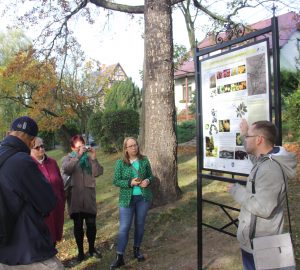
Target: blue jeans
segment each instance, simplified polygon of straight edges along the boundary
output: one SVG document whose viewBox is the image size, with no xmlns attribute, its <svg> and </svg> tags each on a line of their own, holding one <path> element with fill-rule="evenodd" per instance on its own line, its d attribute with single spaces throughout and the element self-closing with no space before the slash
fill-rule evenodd
<svg viewBox="0 0 300 270">
<path fill-rule="evenodd" d="M 117 254 L 124 254 L 128 241 L 130 229 L 132 222 L 134 216 L 135 231 L 134 232 L 134 246 L 139 247 L 142 241 L 144 230 L 145 222 L 148 210 L 150 206 L 150 202 L 144 201 L 142 195 L 138 195 L 136 196 L 132 196 L 131 202 L 129 207 L 120 207 L 119 210 L 120 224 L 118 237 Z"/>
<path fill-rule="evenodd" d="M 245 270 L 255 270 L 255 267 L 253 254 L 247 252 L 242 249 L 241 250 L 242 254 L 243 268 Z"/>
</svg>

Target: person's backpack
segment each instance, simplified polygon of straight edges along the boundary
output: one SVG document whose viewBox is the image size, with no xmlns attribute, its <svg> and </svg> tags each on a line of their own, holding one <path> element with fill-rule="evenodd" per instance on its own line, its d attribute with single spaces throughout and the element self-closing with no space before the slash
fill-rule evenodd
<svg viewBox="0 0 300 270">
<path fill-rule="evenodd" d="M 1 178 L 0 180 L 0 247 L 6 246 L 11 238 L 16 220 L 17 217 L 11 214 L 11 212 L 8 207 L 4 199 L 3 195 L 3 191 L 1 187 Z M 0 169 L 1 171 L 1 167 L 7 159 L 19 151 L 15 150 L 17 149 L 12 148 L 0 155 Z"/>
</svg>

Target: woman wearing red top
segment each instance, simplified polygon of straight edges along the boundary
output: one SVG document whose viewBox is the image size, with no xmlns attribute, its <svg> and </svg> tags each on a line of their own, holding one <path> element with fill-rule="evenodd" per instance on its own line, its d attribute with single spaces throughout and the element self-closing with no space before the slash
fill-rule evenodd
<svg viewBox="0 0 300 270">
<path fill-rule="evenodd" d="M 31 150 L 31 155 L 38 165 L 39 168 L 51 185 L 54 193 L 56 197 L 56 206 L 49 215 L 44 219 L 49 229 L 54 245 L 55 246 L 57 241 L 62 239 L 64 219 L 64 211 L 65 199 L 63 182 L 57 162 L 53 159 L 49 157 L 45 154 L 45 149 L 42 138 L 36 137 L 35 139 L 33 148 Z"/>
</svg>

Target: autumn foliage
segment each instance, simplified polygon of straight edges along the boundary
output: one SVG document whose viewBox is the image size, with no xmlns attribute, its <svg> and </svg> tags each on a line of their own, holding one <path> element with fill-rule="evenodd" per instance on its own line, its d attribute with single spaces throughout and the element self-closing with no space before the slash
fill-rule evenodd
<svg viewBox="0 0 300 270">
<path fill-rule="evenodd" d="M 71 98 L 80 99 L 77 95 L 69 95 L 66 93 L 70 90 L 63 87 L 63 83 L 59 86 L 58 81 L 58 77 L 55 71 L 56 67 L 54 59 L 42 61 L 36 58 L 34 49 L 31 49 L 27 51 L 21 51 L 10 61 L 6 68 L 3 69 L 1 76 L 1 98 L 4 98 L 15 101 L 23 106 L 27 109 L 28 114 L 37 120 L 40 128 L 40 130 L 52 131 L 56 130 L 62 125 L 63 125 L 67 118 L 72 116 L 74 112 L 68 104 L 71 102 Z"/>
</svg>

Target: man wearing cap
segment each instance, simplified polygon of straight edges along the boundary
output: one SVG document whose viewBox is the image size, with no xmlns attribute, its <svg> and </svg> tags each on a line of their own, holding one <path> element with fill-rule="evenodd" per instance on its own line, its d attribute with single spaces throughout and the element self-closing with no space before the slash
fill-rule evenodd
<svg viewBox="0 0 300 270">
<path fill-rule="evenodd" d="M 38 130 L 38 126 L 34 120 L 27 116 L 23 116 L 13 121 L 9 134 L 2 142 L 0 148 L 0 157 L 10 151 L 15 150 L 15 153 L 7 159 L 0 169 L 0 184 L 3 198 L 10 210 L 11 214 L 17 217 L 12 234 L 7 244 L 0 248 L 0 270 L 17 269 L 43 270 L 50 269 L 64 269 L 62 264 L 55 256 L 57 252 L 53 245 L 50 234 L 46 225 L 44 219 L 55 206 L 56 200 L 50 184 L 46 180 L 36 164 L 30 156 L 30 150 L 33 143 L 33 139 L 37 136 Z"/>
</svg>

